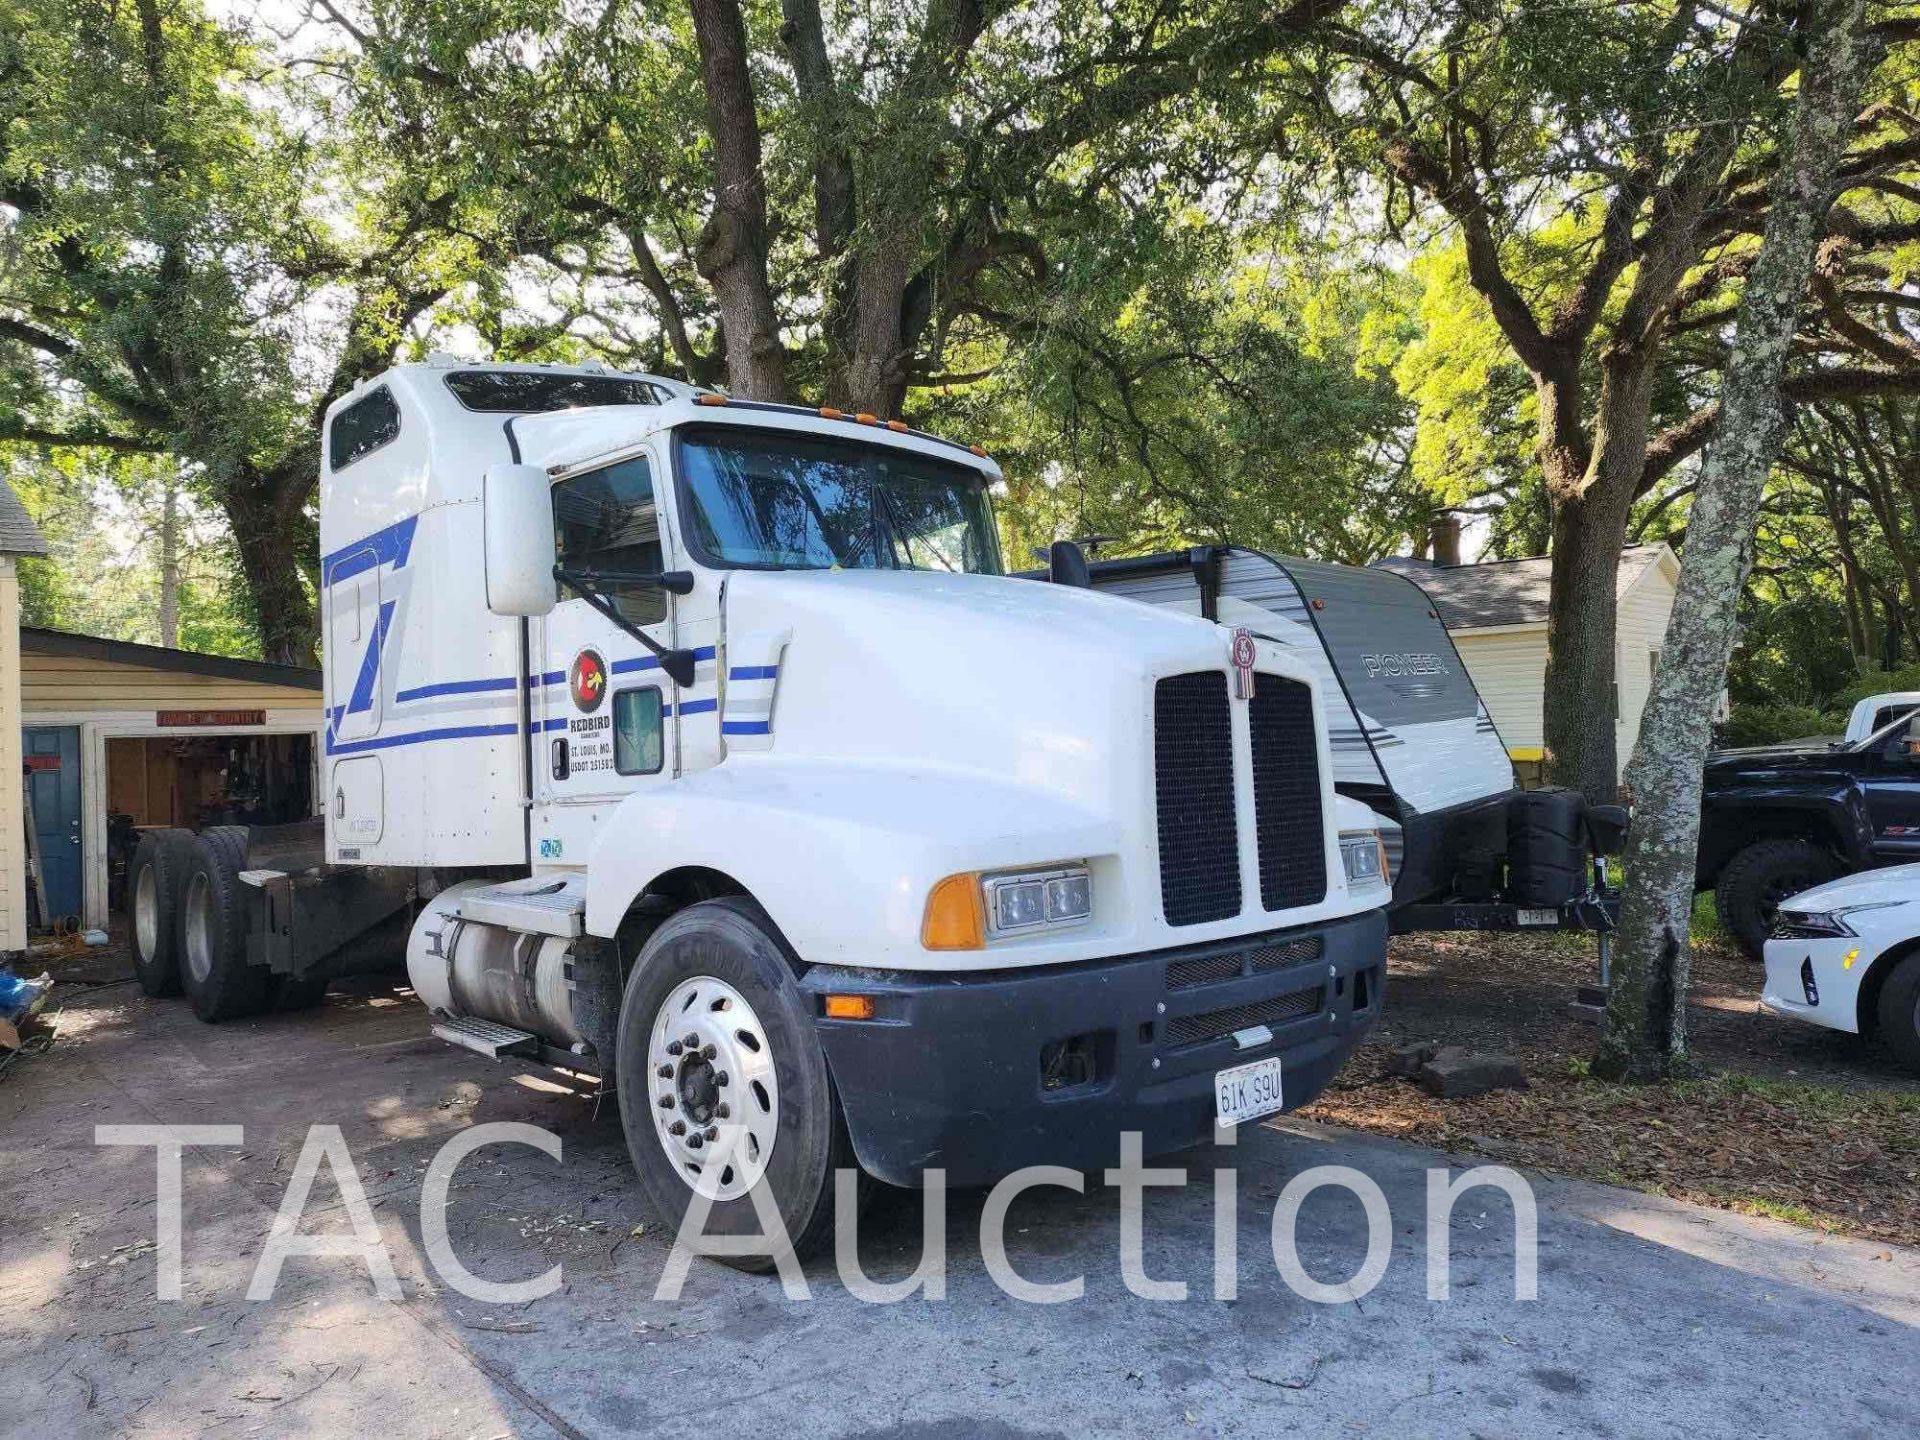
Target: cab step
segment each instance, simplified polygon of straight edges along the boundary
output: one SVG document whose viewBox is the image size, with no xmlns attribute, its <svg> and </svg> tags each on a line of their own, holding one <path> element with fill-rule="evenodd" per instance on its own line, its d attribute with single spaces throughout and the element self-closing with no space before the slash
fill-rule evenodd
<svg viewBox="0 0 1920 1440">
<path fill-rule="evenodd" d="M 583 934 L 585 898 L 583 878 L 542 876 L 506 882 L 464 895 L 459 902 L 459 913 L 462 919 L 506 927 L 513 930 L 572 939 Z"/>
<path fill-rule="evenodd" d="M 534 1055 L 539 1049 L 539 1036 L 476 1017 L 438 1019 L 433 1026 L 433 1033 L 444 1040 L 497 1061 L 506 1055 Z"/>
</svg>

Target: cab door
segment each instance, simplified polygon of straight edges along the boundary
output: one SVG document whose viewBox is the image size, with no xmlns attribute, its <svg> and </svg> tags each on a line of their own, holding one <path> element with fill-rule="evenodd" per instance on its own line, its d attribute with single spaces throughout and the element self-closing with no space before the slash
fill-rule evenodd
<svg viewBox="0 0 1920 1440">
<path fill-rule="evenodd" d="M 1891 862 L 1920 861 L 1920 713 L 1916 713 L 1905 727 L 1899 727 L 1877 747 L 1863 780 L 1876 860 Z"/>
<path fill-rule="evenodd" d="M 534 860 L 547 865 L 584 866 L 606 816 L 629 793 L 672 776 L 676 687 L 653 656 L 578 593 L 563 584 L 559 604 L 535 625 L 534 653 L 540 659 L 533 689 Z M 658 501 L 659 468 L 651 452 L 563 478 L 552 486 L 556 561 L 567 568 L 652 573 L 667 569 L 668 554 Z M 671 594 L 655 586 L 609 585 L 604 592 L 621 615 L 662 646 L 670 645 L 674 624 Z"/>
</svg>

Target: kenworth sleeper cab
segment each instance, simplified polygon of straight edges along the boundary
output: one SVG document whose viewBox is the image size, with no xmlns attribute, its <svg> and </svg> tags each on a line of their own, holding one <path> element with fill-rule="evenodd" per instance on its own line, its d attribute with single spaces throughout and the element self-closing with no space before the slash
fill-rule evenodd
<svg viewBox="0 0 1920 1440">
<path fill-rule="evenodd" d="M 448 1041 L 592 1077 L 617 1094 L 632 1158 L 652 1206 L 676 1224 L 699 1188 L 713 1201 L 708 1233 L 762 1234 L 750 1191 L 763 1185 L 800 1251 L 830 1234 L 836 1166 L 909 1187 L 931 1167 L 967 1186 L 1040 1162 L 1092 1169 L 1117 1159 L 1121 1131 L 1142 1131 L 1147 1155 L 1203 1142 L 1221 1125 L 1306 1103 L 1325 1086 L 1381 1011 L 1389 877 L 1375 817 L 1335 791 L 1320 680 L 1286 646 L 1083 587 L 1006 576 L 989 497 L 1001 473 L 984 452 L 864 415 L 735 401 L 654 376 L 435 360 L 385 371 L 329 410 L 321 485 L 325 837 L 291 828 L 149 835 L 132 881 L 141 977 L 151 990 L 181 985 L 206 1020 L 312 1001 L 326 981 L 404 943 L 410 984 Z"/>
</svg>

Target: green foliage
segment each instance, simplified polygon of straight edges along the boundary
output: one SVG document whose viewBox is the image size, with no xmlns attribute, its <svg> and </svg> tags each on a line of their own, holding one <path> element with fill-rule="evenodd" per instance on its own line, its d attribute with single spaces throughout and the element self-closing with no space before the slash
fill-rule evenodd
<svg viewBox="0 0 1920 1440">
<path fill-rule="evenodd" d="M 1837 738 L 1845 729 L 1845 714 L 1801 705 L 1735 704 L 1731 709 L 1729 719 L 1721 724 L 1716 731 L 1717 744 L 1723 748 L 1759 746 L 1823 736 Z"/>
<path fill-rule="evenodd" d="M 1878 694 L 1905 691 L 1920 691 L 1920 662 L 1892 670 L 1871 669 L 1860 672 L 1835 698 L 1835 707 L 1845 712 L 1861 700 Z"/>
</svg>

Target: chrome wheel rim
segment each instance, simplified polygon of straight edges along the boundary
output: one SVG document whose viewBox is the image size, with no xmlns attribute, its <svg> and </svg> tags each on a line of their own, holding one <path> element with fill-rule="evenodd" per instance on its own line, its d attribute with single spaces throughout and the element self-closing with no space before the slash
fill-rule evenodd
<svg viewBox="0 0 1920 1440">
<path fill-rule="evenodd" d="M 136 878 L 134 902 L 134 921 L 136 945 L 141 958 L 150 961 L 156 956 L 159 928 L 158 905 L 158 884 L 154 867 L 149 865 L 140 870 Z"/>
<path fill-rule="evenodd" d="M 210 887 L 204 874 L 195 874 L 188 880 L 183 909 L 184 955 L 188 971 L 195 980 L 203 983 L 210 977 L 213 965 L 212 903 Z"/>
<path fill-rule="evenodd" d="M 734 986 L 713 977 L 699 975 L 676 986 L 659 1006 L 648 1038 L 646 1091 L 659 1144 L 688 1188 L 717 1201 L 743 1197 L 764 1173 L 776 1143 L 780 1099 L 769 1037 L 752 1006 Z"/>
</svg>

